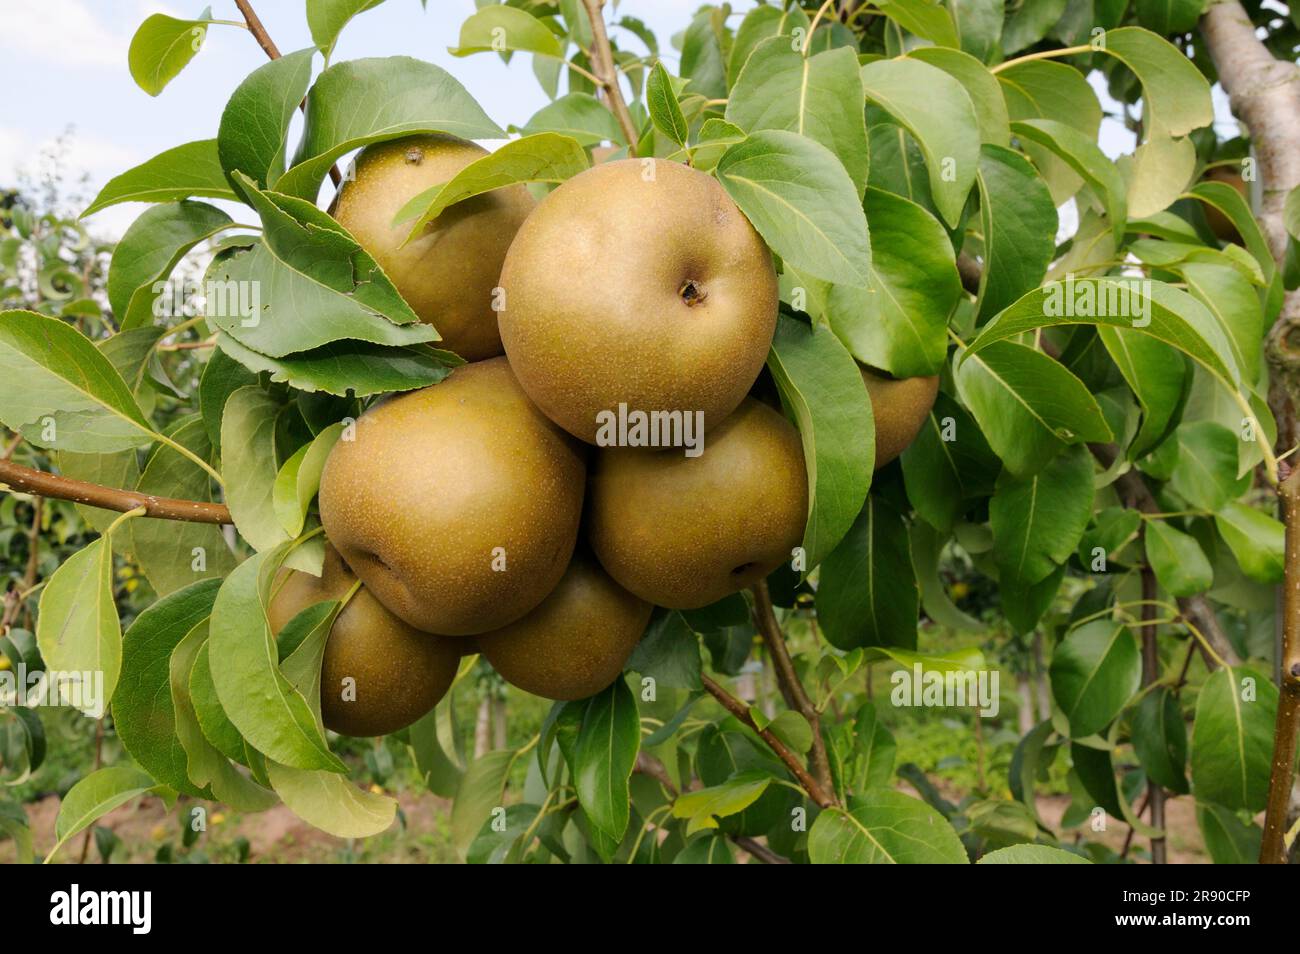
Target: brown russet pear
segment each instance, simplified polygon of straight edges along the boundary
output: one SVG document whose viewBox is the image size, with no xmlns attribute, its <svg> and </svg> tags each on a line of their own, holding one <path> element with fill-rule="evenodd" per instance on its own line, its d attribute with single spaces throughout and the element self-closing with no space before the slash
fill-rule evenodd
<svg viewBox="0 0 1300 954">
<path fill-rule="evenodd" d="M 718 425 L 741 401 L 766 360 L 777 318 L 778 286 L 770 251 L 715 178 L 670 160 L 628 159 L 603 163 L 573 177 L 545 198 L 522 226 L 507 255 L 500 279 L 505 304 L 498 317 L 503 344 L 523 388 L 550 418 L 576 436 L 595 444 L 601 412 L 618 413 L 620 403 L 632 412 L 702 412 L 705 430 Z"/>
<path fill-rule="evenodd" d="M 420 135 L 375 144 L 364 148 L 355 161 L 353 176 L 343 183 L 329 211 L 375 259 L 422 321 L 433 324 L 443 338 L 438 346 L 455 352 L 468 361 L 482 360 L 503 353 L 493 304 L 502 264 L 514 234 L 536 204 L 524 185 L 510 186 L 464 200 L 444 210 L 415 240 L 403 245 L 414 223 L 414 218 L 394 225 L 393 218 L 413 197 L 446 182 L 472 162 L 489 154 L 477 144 L 446 135 Z"/>
<path fill-rule="evenodd" d="M 329 455 L 322 475 L 319 497 L 321 520 L 329 539 L 374 595 L 404 621 L 423 631 L 458 636 L 487 632 L 513 622 L 541 602 L 564 574 L 577 537 L 585 486 L 585 447 L 551 423 L 524 395 L 504 357 L 462 366 L 436 385 L 379 403 L 356 420 L 354 436 L 345 432 Z"/>
<path fill-rule="evenodd" d="M 643 599 L 667 608 L 690 609 L 708 605 L 761 579 L 793 555 L 805 528 L 809 501 L 803 451 L 797 431 L 779 412 L 749 397 L 706 437 L 702 455 L 688 458 L 678 449 L 609 448 L 598 451 L 591 475 L 588 537 L 604 569 L 622 586 Z"/>
<path fill-rule="evenodd" d="M 939 376 L 926 376 L 898 379 L 863 368 L 859 368 L 871 401 L 875 424 L 875 469 L 878 470 L 898 457 L 914 440 L 933 407 L 939 388 Z"/>
<path fill-rule="evenodd" d="M 584 699 L 601 691 L 617 679 L 645 629 L 653 606 L 623 589 L 606 574 L 593 557 L 579 549 L 560 583 L 537 607 L 521 619 L 497 631 L 476 637 L 479 650 L 505 681 L 529 693 L 557 701 Z"/>
<path fill-rule="evenodd" d="M 430 635 L 414 629 L 394 616 L 363 586 L 347 597 L 357 579 L 332 547 L 327 547 L 321 576 L 286 568 L 277 576 L 268 613 L 272 631 L 278 634 L 299 612 L 316 603 L 347 598 L 347 602 L 334 621 L 325 646 L 321 676 L 321 712 L 325 727 L 344 735 L 365 737 L 387 734 L 408 726 L 432 709 L 450 687 L 459 666 L 459 640 Z"/>
</svg>

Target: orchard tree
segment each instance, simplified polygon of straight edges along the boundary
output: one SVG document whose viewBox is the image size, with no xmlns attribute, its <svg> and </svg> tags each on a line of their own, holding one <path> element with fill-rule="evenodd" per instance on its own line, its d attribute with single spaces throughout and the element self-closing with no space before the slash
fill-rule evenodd
<svg viewBox="0 0 1300 954">
<path fill-rule="evenodd" d="M 312 47 L 282 55 L 246 0 L 235 0 L 240 20 L 147 18 L 130 44 L 131 76 L 154 96 L 198 54 L 208 29 L 245 28 L 270 59 L 235 87 L 210 139 L 181 144 L 109 181 L 83 215 L 126 201 L 152 202 L 113 250 L 104 311 L 17 308 L 0 314 L 0 419 L 11 433 L 0 474 L 15 500 L 75 501 L 99 533 L 44 579 L 14 583 L 0 646 L 12 669 L 47 673 L 47 698 L 108 720 L 129 757 L 89 774 L 63 798 L 54 852 L 111 808 L 143 795 L 213 801 L 250 813 L 278 803 L 338 837 L 368 837 L 393 825 L 396 802 L 350 782 L 336 736 L 399 736 L 432 792 L 453 798 L 451 837 L 469 861 L 732 862 L 737 848 L 758 862 L 1064 862 L 1120 860 L 1098 843 L 1081 848 L 1039 816 L 1035 794 L 1052 765 L 1069 766 L 1069 827 L 1124 825 L 1164 862 L 1168 800 L 1189 798 L 1214 861 L 1286 860 L 1300 686 L 1300 477 L 1291 477 L 1299 351 L 1300 115 L 1296 16 L 1256 2 L 1084 0 L 837 0 L 703 6 L 670 42 L 598 0 L 480 2 L 455 39 L 453 54 L 528 58 L 550 104 L 503 129 L 446 70 L 411 57 L 335 61 L 338 34 L 376 0 L 307 0 Z M 961 704 L 997 716 L 999 658 L 1046 674 L 1050 695 L 1014 750 L 1008 790 L 953 801 L 896 756 L 881 706 Z M 450 701 L 457 690 L 499 693 L 483 662 L 514 687 L 555 701 L 540 731 L 520 747 L 467 750 Z M 45 712 L 9 683 L 7 754 L 32 759 Z M 128 557 L 157 597 L 122 628 L 112 568 Z M 957 566 L 992 595 L 994 626 L 958 610 L 943 584 Z M 158 396 L 160 350 L 188 336 L 193 367 Z M 1107 109 L 1135 144 L 1116 161 L 1100 145 Z M 167 281 L 197 248 L 211 253 L 204 280 Z M 1218 82 L 1243 128 L 1215 127 L 1210 89 Z M 4 805 L 0 824 L 31 853 L 21 806 Z M 889 698 L 871 698 L 875 664 L 896 667 Z M 777 702 L 754 691 L 753 659 L 775 679 Z M 935 648 L 936 631 L 966 633 L 964 650 Z M 246 205 L 240 225 L 210 199 Z"/>
</svg>

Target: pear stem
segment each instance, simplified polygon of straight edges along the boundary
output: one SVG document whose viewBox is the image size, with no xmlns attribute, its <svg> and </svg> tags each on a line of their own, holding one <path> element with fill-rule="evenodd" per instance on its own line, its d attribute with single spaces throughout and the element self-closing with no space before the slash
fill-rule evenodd
<svg viewBox="0 0 1300 954">
<path fill-rule="evenodd" d="M 605 93 L 605 103 L 617 120 L 628 142 L 628 157 L 635 157 L 637 143 L 639 138 L 637 129 L 623 97 L 613 59 L 611 46 L 602 12 L 605 0 L 583 0 L 591 25 L 593 38 L 591 56 L 593 69 L 598 76 Z"/>
</svg>

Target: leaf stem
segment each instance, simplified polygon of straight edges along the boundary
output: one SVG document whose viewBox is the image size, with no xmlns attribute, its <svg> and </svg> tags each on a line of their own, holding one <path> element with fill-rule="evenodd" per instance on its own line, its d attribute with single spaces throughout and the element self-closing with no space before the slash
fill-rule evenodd
<svg viewBox="0 0 1300 954">
<path fill-rule="evenodd" d="M 154 437 L 160 442 L 183 456 L 201 468 L 224 490 L 226 485 L 220 473 L 209 464 L 187 448 L 160 432 L 154 432 Z"/>
<path fill-rule="evenodd" d="M 1005 61 L 990 68 L 990 72 L 994 74 L 1023 63 L 1031 61 L 1069 56 L 1094 51 L 1093 47 L 1089 44 L 1036 52 Z"/>
</svg>

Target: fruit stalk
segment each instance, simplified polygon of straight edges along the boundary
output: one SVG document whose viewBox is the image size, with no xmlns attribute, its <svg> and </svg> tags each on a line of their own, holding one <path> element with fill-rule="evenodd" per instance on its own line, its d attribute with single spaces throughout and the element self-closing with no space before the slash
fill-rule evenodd
<svg viewBox="0 0 1300 954">
<path fill-rule="evenodd" d="M 703 675 L 701 679 L 704 687 L 725 709 L 760 736 L 773 752 L 787 767 L 812 800 L 822 808 L 836 807 L 836 799 L 812 777 L 796 755 L 770 729 L 760 729 L 753 719 L 747 706 L 707 675 Z"/>
<path fill-rule="evenodd" d="M 143 507 L 146 516 L 163 519 L 215 524 L 233 524 L 229 509 L 222 504 L 155 496 L 74 479 L 29 468 L 7 460 L 0 460 L 0 482 L 13 491 L 29 493 L 41 497 L 66 500 L 85 505 L 123 513 Z"/>
<path fill-rule="evenodd" d="M 592 63 L 595 73 L 600 79 L 606 95 L 606 104 L 617 120 L 628 141 L 628 157 L 634 157 L 639 136 L 635 125 L 622 94 L 603 15 L 604 0 L 583 0 L 591 24 L 593 40 L 591 54 Z"/>
<path fill-rule="evenodd" d="M 1300 724 L 1300 467 L 1283 481 L 1279 488 L 1285 524 L 1285 572 L 1282 601 L 1282 642 L 1280 656 L 1280 688 L 1271 771 L 1260 857 L 1260 864 L 1286 864 L 1285 831 L 1294 775 L 1297 729 Z"/>
<path fill-rule="evenodd" d="M 753 619 L 774 664 L 779 688 L 787 707 L 800 713 L 808 722 L 812 730 L 812 746 L 809 756 L 809 769 L 824 791 L 833 792 L 834 788 L 824 741 L 820 729 L 820 714 L 810 698 L 796 672 L 783 634 L 777 621 L 766 582 L 761 580 L 751 588 L 754 598 Z"/>
</svg>

